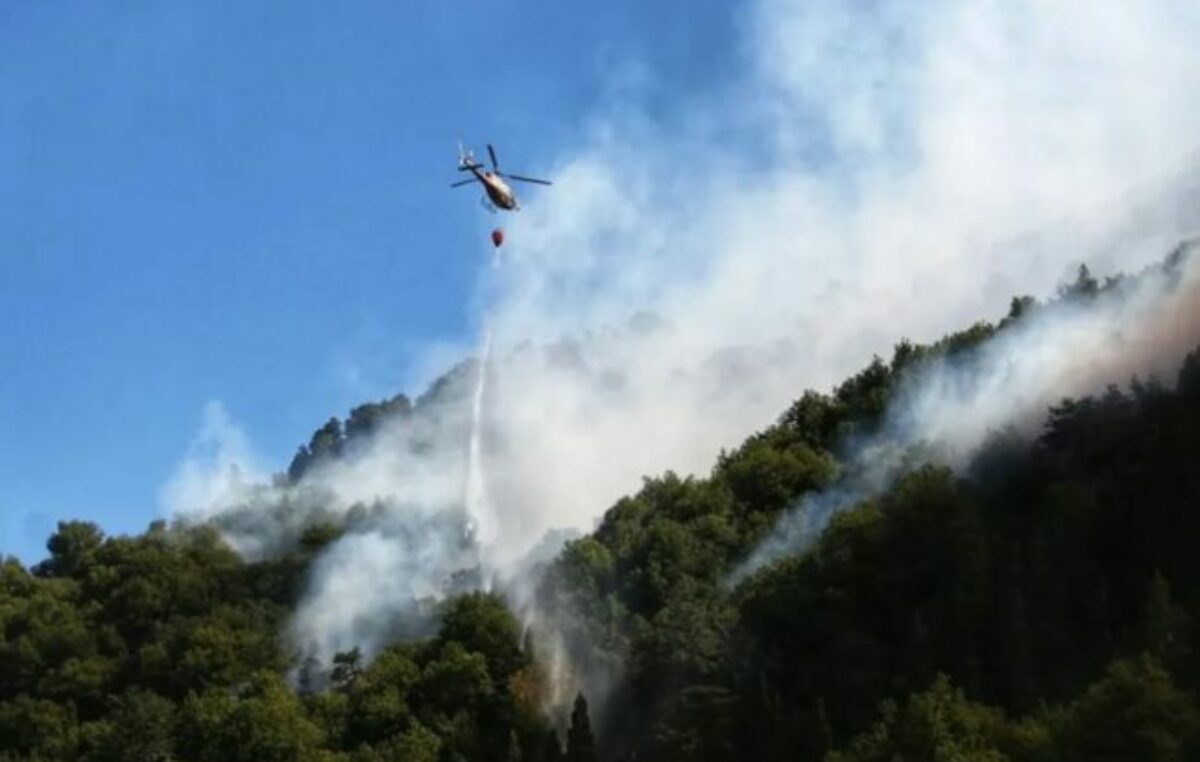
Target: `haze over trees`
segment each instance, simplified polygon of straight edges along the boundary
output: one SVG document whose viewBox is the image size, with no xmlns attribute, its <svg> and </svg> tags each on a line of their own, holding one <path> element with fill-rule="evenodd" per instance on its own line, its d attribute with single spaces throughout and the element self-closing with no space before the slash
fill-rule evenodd
<svg viewBox="0 0 1200 762">
<path fill-rule="evenodd" d="M 239 558 L 212 526 L 153 525 L 138 537 L 107 537 L 93 524 L 65 521 L 47 542 L 48 559 L 28 569 L 11 558 L 0 563 L 0 760 L 441 760 L 952 760 L 1200 760 L 1200 554 L 1200 349 L 1182 358 L 1173 383 L 1115 377 L 1105 393 L 1055 404 L 1034 439 L 998 430 L 963 469 L 916 460 L 886 489 L 836 514 L 807 550 L 770 564 L 733 586 L 729 576 L 797 500 L 835 483 L 844 460 L 843 442 L 876 428 L 903 378 L 934 358 L 964 359 L 1040 307 L 1017 298 L 1004 322 L 977 325 L 927 347 L 902 342 L 889 360 L 877 359 L 828 394 L 806 391 L 769 427 L 720 457 L 707 478 L 660 474 L 609 508 L 595 532 L 570 542 L 544 570 L 537 594 L 540 609 L 554 612 L 577 671 L 617 676 L 609 693 L 575 696 L 561 716 L 547 713 L 548 660 L 499 594 L 463 592 L 440 603 L 438 630 L 427 638 L 394 642 L 369 661 L 353 648 L 324 666 L 302 658 L 282 635 L 313 558 L 341 531 L 335 523 L 313 523 L 292 549 L 252 563 Z M 328 422 L 300 449 L 286 477 L 294 480 L 319 459 L 336 457 L 385 418 L 410 415 L 409 400 L 399 397 Z M 1112 287 L 1083 272 L 1058 298 L 1086 304 Z"/>
</svg>

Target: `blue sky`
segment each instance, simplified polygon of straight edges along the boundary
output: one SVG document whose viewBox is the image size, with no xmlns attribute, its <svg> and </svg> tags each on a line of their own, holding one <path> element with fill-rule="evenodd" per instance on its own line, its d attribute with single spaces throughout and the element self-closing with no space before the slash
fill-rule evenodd
<svg viewBox="0 0 1200 762">
<path fill-rule="evenodd" d="M 617 0 L 599 4 L 520 0 L 503 3 L 390 3 L 244 2 L 4 3 L 0 9 L 0 552 L 36 562 L 57 519 L 93 519 L 110 533 L 139 531 L 159 513 L 158 493 L 196 433 L 206 401 L 217 399 L 251 432 L 256 448 L 278 469 L 321 421 L 360 402 L 418 388 L 417 360 L 431 345 L 466 343 L 472 335 L 471 295 L 488 248 L 489 219 L 470 191 L 449 191 L 456 141 L 495 142 L 510 167 L 538 175 L 572 147 L 591 116 L 624 96 L 633 81 L 642 107 L 665 121 L 737 68 L 736 5 L 709 0 L 664 4 Z"/>
</svg>

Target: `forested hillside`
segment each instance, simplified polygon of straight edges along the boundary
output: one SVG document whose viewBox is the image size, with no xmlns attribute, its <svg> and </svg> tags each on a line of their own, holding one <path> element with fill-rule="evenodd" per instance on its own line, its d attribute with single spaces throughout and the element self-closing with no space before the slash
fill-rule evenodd
<svg viewBox="0 0 1200 762">
<path fill-rule="evenodd" d="M 1200 350 L 1179 358 L 1177 379 L 1113 378 L 1106 393 L 1057 403 L 1034 435 L 998 430 L 964 467 L 915 459 L 888 487 L 836 514 L 810 546 L 739 580 L 731 575 L 798 499 L 835 483 L 844 467 L 845 443 L 878 427 L 899 385 L 933 360 L 961 362 L 1041 308 L 1026 297 L 998 324 L 982 323 L 926 347 L 904 342 L 829 393 L 805 392 L 771 426 L 722 456 L 705 479 L 660 474 L 608 509 L 594 533 L 569 543 L 539 575 L 535 604 L 546 620 L 528 629 L 506 606 L 504 592 L 456 594 L 439 604 L 440 626 L 432 637 L 394 644 L 368 662 L 358 651 L 343 652 L 331 666 L 304 660 L 283 634 L 313 558 L 342 531 L 335 521 L 311 524 L 293 549 L 251 563 L 237 556 L 213 526 L 155 525 L 137 537 L 106 537 L 92 524 L 63 522 L 47 544 L 49 557 L 31 569 L 9 558 L 0 569 L 0 759 L 9 760 L 641 760 L 1200 760 L 1200 555 Z M 298 479 L 316 460 L 337 457 L 384 418 L 413 414 L 408 400 L 398 397 L 323 426 L 280 478 Z M 537 632 L 550 621 L 581 684 L 604 687 L 556 714 L 547 710 L 553 673 Z M 1085 304 L 1118 287 L 1083 273 L 1057 299 Z"/>
</svg>

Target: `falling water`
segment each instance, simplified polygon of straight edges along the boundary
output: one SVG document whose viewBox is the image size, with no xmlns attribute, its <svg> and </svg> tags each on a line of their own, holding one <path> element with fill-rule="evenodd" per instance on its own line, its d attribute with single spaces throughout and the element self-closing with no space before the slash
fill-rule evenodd
<svg viewBox="0 0 1200 762">
<path fill-rule="evenodd" d="M 495 525 L 486 492 L 486 485 L 483 472 L 482 443 L 483 409 L 490 358 L 492 334 L 490 329 L 485 329 L 483 336 L 476 381 L 472 402 L 466 495 L 466 503 L 471 537 L 479 547 L 487 547 L 495 538 Z"/>
<path fill-rule="evenodd" d="M 485 316 L 475 386 L 472 398 L 471 421 L 467 468 L 466 505 L 469 537 L 481 555 L 483 585 L 486 589 L 491 587 L 490 573 L 484 558 L 488 548 L 496 540 L 496 524 L 493 508 L 488 498 L 483 459 L 483 444 L 484 406 L 488 376 L 491 367 L 492 331 Z M 496 247 L 490 264 L 493 272 L 499 269 L 501 261 L 498 247 Z"/>
</svg>

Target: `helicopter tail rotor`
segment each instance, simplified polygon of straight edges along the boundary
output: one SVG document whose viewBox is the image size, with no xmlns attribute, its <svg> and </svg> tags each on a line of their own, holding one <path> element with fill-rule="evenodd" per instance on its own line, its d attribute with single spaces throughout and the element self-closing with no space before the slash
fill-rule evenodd
<svg viewBox="0 0 1200 762">
<path fill-rule="evenodd" d="M 458 167 L 458 171 L 467 171 L 473 167 L 479 167 L 473 156 L 473 151 L 464 148 L 462 142 L 459 140 Z"/>
</svg>

